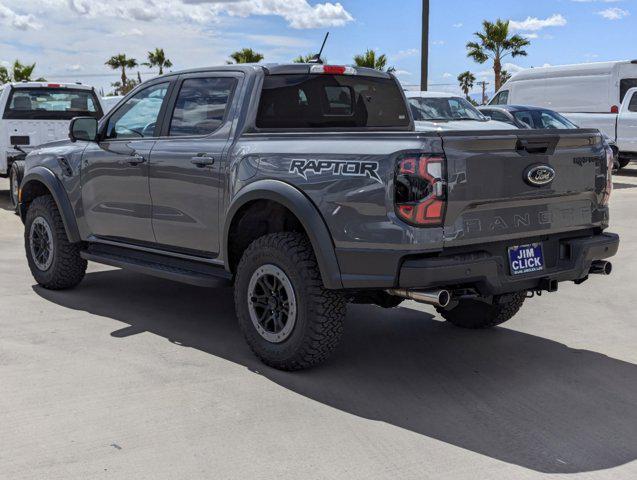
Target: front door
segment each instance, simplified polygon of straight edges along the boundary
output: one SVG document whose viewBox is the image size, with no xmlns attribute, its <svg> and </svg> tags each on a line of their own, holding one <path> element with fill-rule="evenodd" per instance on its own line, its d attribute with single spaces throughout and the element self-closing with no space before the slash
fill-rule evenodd
<svg viewBox="0 0 637 480">
<path fill-rule="evenodd" d="M 150 175 L 150 193 L 153 200 L 152 222 L 158 245 L 167 249 L 205 256 L 215 256 L 219 248 L 219 207 L 224 188 L 225 153 L 232 126 L 231 115 L 234 95 L 241 79 L 240 74 L 228 73 L 208 73 L 183 76 L 175 88 L 160 139 L 156 143 L 151 154 Z"/>
<path fill-rule="evenodd" d="M 90 143 L 83 155 L 82 166 L 82 201 L 86 226 L 90 235 L 117 240 L 141 243 L 155 243 L 151 218 L 151 201 L 148 182 L 150 153 L 153 147 L 160 128 L 159 120 L 167 99 L 170 83 L 165 81 L 147 87 L 137 93 L 120 106 L 101 126 L 99 143 Z"/>
<path fill-rule="evenodd" d="M 617 124 L 617 145 L 620 152 L 633 153 L 637 153 L 637 88 L 631 88 L 626 94 L 623 101 Z"/>
</svg>

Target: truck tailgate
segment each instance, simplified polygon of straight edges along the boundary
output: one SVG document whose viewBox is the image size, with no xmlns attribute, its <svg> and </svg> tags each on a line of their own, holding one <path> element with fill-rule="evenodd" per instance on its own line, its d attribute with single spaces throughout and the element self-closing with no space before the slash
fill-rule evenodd
<svg viewBox="0 0 637 480">
<path fill-rule="evenodd" d="M 600 135 L 596 130 L 520 131 L 515 132 L 453 132 L 441 134 L 447 162 L 447 200 L 443 243 L 446 247 L 538 236 L 599 226 L 607 223 L 608 209 L 601 203 L 606 185 L 607 165 L 605 149 Z"/>
</svg>

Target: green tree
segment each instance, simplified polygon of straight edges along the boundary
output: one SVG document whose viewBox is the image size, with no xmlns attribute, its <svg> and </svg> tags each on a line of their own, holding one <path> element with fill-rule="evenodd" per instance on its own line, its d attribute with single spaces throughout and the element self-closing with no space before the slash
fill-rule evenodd
<svg viewBox="0 0 637 480">
<path fill-rule="evenodd" d="M 306 55 L 300 55 L 293 60 L 294 63 L 308 63 L 316 56 L 312 54 L 308 54 Z"/>
<path fill-rule="evenodd" d="M 502 70 L 501 73 L 501 84 L 504 85 L 511 77 L 513 75 L 506 70 Z"/>
<path fill-rule="evenodd" d="M 147 57 L 148 61 L 142 64 L 151 68 L 158 67 L 159 69 L 159 75 L 163 75 L 163 68 L 171 68 L 173 65 L 170 59 L 166 58 L 164 50 L 160 48 L 157 48 L 153 51 L 147 52 Z"/>
<path fill-rule="evenodd" d="M 234 52 L 230 55 L 231 61 L 228 61 L 229 64 L 235 63 L 239 64 L 244 63 L 258 63 L 264 59 L 264 55 L 255 51 L 250 48 L 245 48 Z"/>
<path fill-rule="evenodd" d="M 6 67 L 2 66 L 0 66 L 0 85 L 11 82 L 11 78 L 8 71 Z"/>
<path fill-rule="evenodd" d="M 476 78 L 470 71 L 466 71 L 458 75 L 457 79 L 460 87 L 465 95 L 465 97 L 469 98 L 469 91 L 473 88 Z"/>
<path fill-rule="evenodd" d="M 15 60 L 13 64 L 11 65 L 10 70 L 3 66 L 0 66 L 0 84 L 12 82 L 33 81 L 40 82 L 47 80 L 41 77 L 34 79 L 32 77 L 36 66 L 36 64 L 22 64 L 19 60 Z"/>
<path fill-rule="evenodd" d="M 378 55 L 374 50 L 369 49 L 363 54 L 354 56 L 354 61 L 357 66 L 362 67 L 372 68 L 381 71 L 385 71 L 389 73 L 396 71 L 394 67 L 386 68 L 387 62 L 387 58 L 385 54 Z"/>
<path fill-rule="evenodd" d="M 498 18 L 495 22 L 483 21 L 483 31 L 474 33 L 478 41 L 467 42 L 467 56 L 473 59 L 478 63 L 483 64 L 492 58 L 493 62 L 493 68 L 495 76 L 495 90 L 498 91 L 502 84 L 502 60 L 509 55 L 512 57 L 522 56 L 526 56 L 527 52 L 523 49 L 529 45 L 531 41 L 519 35 L 509 35 L 509 21 L 504 21 Z"/>
<path fill-rule="evenodd" d="M 124 94 L 131 90 L 134 85 L 134 81 L 131 87 L 131 82 L 127 78 L 126 69 L 132 69 L 138 65 L 137 61 L 133 58 L 129 58 L 124 54 L 119 54 L 111 57 L 105 64 L 114 70 L 121 69 L 121 80 L 119 88 L 120 94 Z"/>
</svg>

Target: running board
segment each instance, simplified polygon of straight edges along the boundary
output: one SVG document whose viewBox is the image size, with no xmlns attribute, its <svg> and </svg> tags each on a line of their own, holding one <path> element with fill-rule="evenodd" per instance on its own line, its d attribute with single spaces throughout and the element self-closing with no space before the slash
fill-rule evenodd
<svg viewBox="0 0 637 480">
<path fill-rule="evenodd" d="M 88 248 L 80 252 L 81 257 L 87 260 L 158 277 L 183 283 L 204 287 L 221 287 L 231 285 L 232 275 L 222 267 L 199 262 L 172 257 L 167 255 L 163 255 L 107 245 L 90 244 Z"/>
</svg>

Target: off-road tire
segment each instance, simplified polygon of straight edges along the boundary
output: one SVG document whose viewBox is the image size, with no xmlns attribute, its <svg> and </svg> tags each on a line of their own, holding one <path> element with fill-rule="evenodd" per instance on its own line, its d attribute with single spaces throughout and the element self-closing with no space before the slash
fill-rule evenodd
<svg viewBox="0 0 637 480">
<path fill-rule="evenodd" d="M 266 364 L 274 368 L 288 371 L 304 369 L 321 363 L 335 350 L 342 336 L 346 305 L 344 297 L 337 292 L 328 290 L 324 288 L 314 252 L 310 242 L 302 233 L 285 232 L 266 235 L 254 241 L 243 254 L 236 272 L 234 296 L 238 321 L 248 344 L 257 357 Z M 249 287 L 252 276 L 257 270 L 266 265 L 274 265 L 283 271 L 291 283 L 296 299 L 296 320 L 293 328 L 285 340 L 279 343 L 274 343 L 267 340 L 258 332 L 250 317 L 249 302 Z"/>
<path fill-rule="evenodd" d="M 37 283 L 46 289 L 57 290 L 72 288 L 79 284 L 85 275 L 88 262 L 80 256 L 80 248 L 79 244 L 69 242 L 60 213 L 54 200 L 50 194 L 36 198 L 32 201 L 26 214 L 25 229 L 25 249 L 30 270 Z M 32 254 L 30 243 L 30 235 L 32 223 L 40 216 L 47 222 L 52 234 L 52 250 L 53 258 L 50 266 L 45 271 L 38 268 Z"/>
<path fill-rule="evenodd" d="M 445 320 L 458 327 L 470 329 L 484 329 L 493 327 L 501 324 L 509 320 L 516 315 L 524 303 L 526 296 L 526 292 L 521 292 L 505 297 L 494 297 L 492 302 L 489 303 L 481 300 L 467 299 L 460 300 L 457 306 L 447 310 L 442 308 L 436 309 Z"/>
<path fill-rule="evenodd" d="M 624 168 L 630 164 L 631 160 L 630 158 L 626 158 L 620 157 L 618 160 L 618 170 L 620 170 Z"/>
<path fill-rule="evenodd" d="M 9 173 L 10 193 L 10 203 L 17 213 L 18 209 L 18 205 L 19 201 L 17 197 L 17 190 L 23 178 L 24 174 L 24 160 L 17 160 L 12 163 Z"/>
</svg>

